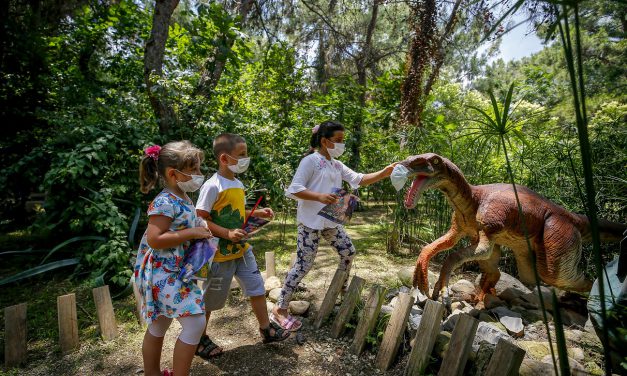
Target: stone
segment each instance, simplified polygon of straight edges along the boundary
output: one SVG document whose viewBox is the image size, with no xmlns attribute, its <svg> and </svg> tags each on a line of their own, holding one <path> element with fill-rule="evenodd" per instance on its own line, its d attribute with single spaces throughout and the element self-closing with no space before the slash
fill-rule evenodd
<svg viewBox="0 0 627 376">
<path fill-rule="evenodd" d="M 441 358 L 443 358 L 445 353 L 448 349 L 448 345 L 450 341 L 451 337 L 451 333 L 445 331 L 441 331 L 436 338 L 435 344 L 434 345 L 433 354 L 437 355 Z"/>
<path fill-rule="evenodd" d="M 582 366 L 579 362 L 575 360 L 570 357 L 568 357 L 568 362 L 571 370 L 575 373 L 583 371 L 585 372 L 585 367 Z M 546 355 L 541 361 L 541 362 L 549 364 L 552 366 L 553 364 L 552 356 L 550 355 Z M 556 357 L 556 361 L 559 365 L 559 357 L 555 354 Z"/>
<path fill-rule="evenodd" d="M 400 288 L 399 286 L 399 290 L 398 288 L 399 293 L 403 293 L 408 294 L 410 292 L 410 288 L 406 286 L 401 286 Z"/>
<path fill-rule="evenodd" d="M 413 281 L 414 267 L 407 267 L 399 270 L 397 275 L 402 284 L 412 289 L 413 285 Z M 433 286 L 436 282 L 438 278 L 437 275 L 429 270 L 428 273 L 428 281 L 430 286 Z"/>
<path fill-rule="evenodd" d="M 474 340 L 473 341 L 473 348 L 478 348 L 481 341 L 485 341 L 495 346 L 501 338 L 510 342 L 513 342 L 512 338 L 494 324 L 490 323 L 483 322 L 479 322 Z"/>
<path fill-rule="evenodd" d="M 496 345 L 489 343 L 485 341 L 481 341 L 477 346 L 476 350 L 473 342 L 473 351 L 470 355 L 471 365 L 469 375 L 473 375 L 478 376 L 484 375 L 488 365 L 491 357 L 494 352 Z"/>
<path fill-rule="evenodd" d="M 584 328 L 588 317 L 581 314 L 573 310 L 561 308 L 560 311 L 562 318 L 564 326 L 570 326 L 568 327 L 577 326 L 581 328 Z"/>
<path fill-rule="evenodd" d="M 265 280 L 264 284 L 266 292 L 267 293 L 274 289 L 283 287 L 278 277 L 274 276 L 271 276 Z"/>
<path fill-rule="evenodd" d="M 521 315 L 508 309 L 504 307 L 498 307 L 491 310 L 493 312 L 499 317 L 499 320 L 505 327 L 510 334 L 515 337 L 520 337 L 524 335 L 524 327 Z"/>
<path fill-rule="evenodd" d="M 464 307 L 465 306 L 461 303 L 463 302 L 453 302 L 451 305 L 451 310 L 454 311 L 459 310 L 461 311 Z"/>
<path fill-rule="evenodd" d="M 236 279 L 234 277 L 231 281 L 230 287 L 230 291 L 231 290 L 239 289 L 240 287 Z"/>
<path fill-rule="evenodd" d="M 415 301 L 417 305 L 423 308 L 424 308 L 425 304 L 428 299 L 428 297 L 422 293 L 419 289 L 414 289 L 410 292 Z"/>
<path fill-rule="evenodd" d="M 310 302 L 306 301 L 291 301 L 289 304 L 289 309 L 292 314 L 301 316 L 305 314 L 308 310 L 310 307 Z"/>
<path fill-rule="evenodd" d="M 543 315 L 541 310 L 533 309 L 526 309 L 520 306 L 512 306 L 511 310 L 518 313 L 522 316 L 524 322 L 528 324 L 534 323 L 539 321 L 543 321 Z M 547 311 L 547 318 L 550 322 L 552 319 L 552 315 Z"/>
<path fill-rule="evenodd" d="M 417 305 L 413 305 L 410 312 L 410 315 L 422 315 L 424 310 Z"/>
<path fill-rule="evenodd" d="M 281 293 L 281 288 L 274 288 L 269 292 L 268 297 L 271 301 L 276 303 Z"/>
<path fill-rule="evenodd" d="M 523 349 L 527 352 L 527 356 L 533 359 L 537 360 L 541 360 L 548 355 L 550 355 L 550 350 L 548 342 L 544 341 L 517 341 L 517 345 Z M 569 358 L 580 358 L 582 355 L 581 349 L 577 348 L 567 348 L 567 351 Z M 557 357 L 557 349 L 555 345 L 552 346 Z"/>
<path fill-rule="evenodd" d="M 495 308 L 499 306 L 504 306 L 507 304 L 506 303 L 496 296 L 491 294 L 486 294 L 483 301 L 484 303 L 485 309 L 491 310 L 489 309 Z"/>
<path fill-rule="evenodd" d="M 410 314 L 408 319 L 408 323 L 410 330 L 415 331 L 418 329 L 421 319 L 422 316 L 418 314 Z"/>
<path fill-rule="evenodd" d="M 565 329 L 565 336 L 568 341 L 579 343 L 584 333 L 580 330 L 574 329 Z"/>
<path fill-rule="evenodd" d="M 459 315 L 463 313 L 463 311 L 459 310 L 454 310 L 444 321 L 442 324 L 441 328 L 443 331 L 452 332 L 459 318 Z"/>
<path fill-rule="evenodd" d="M 471 282 L 465 279 L 461 279 L 453 284 L 450 289 L 454 298 L 456 298 L 461 301 L 470 301 L 474 300 L 475 296 L 476 296 L 477 292 L 475 285 Z"/>
<path fill-rule="evenodd" d="M 498 297 L 502 292 L 508 288 L 512 288 L 521 292 L 524 294 L 531 292 L 521 281 L 505 272 L 500 272 L 500 277 L 494 288 Z M 478 287 L 480 284 L 481 275 L 480 273 L 475 282 Z"/>
<path fill-rule="evenodd" d="M 382 305 L 381 307 L 380 314 L 381 316 L 386 315 L 388 315 L 392 313 L 394 309 L 395 308 L 389 305 Z"/>
<path fill-rule="evenodd" d="M 544 286 L 540 286 L 540 290 L 542 294 L 543 299 L 545 308 L 550 311 L 553 311 L 552 296 L 551 288 Z M 535 288 L 532 292 L 524 295 L 523 299 L 531 304 L 536 308 L 541 308 L 540 299 L 537 288 Z M 557 289 L 556 292 L 557 295 Z"/>
<path fill-rule="evenodd" d="M 270 301 L 266 301 L 266 306 L 268 313 L 272 312 L 273 309 L 275 305 L 276 304 Z"/>
<path fill-rule="evenodd" d="M 549 364 L 536 360 L 530 359 L 525 357 L 522 362 L 519 371 L 519 376 L 546 376 L 555 375 L 553 366 Z"/>
<path fill-rule="evenodd" d="M 395 305 L 397 305 L 399 300 L 398 296 L 396 296 L 389 302 L 391 303 L 387 304 L 393 308 L 397 306 Z"/>
</svg>

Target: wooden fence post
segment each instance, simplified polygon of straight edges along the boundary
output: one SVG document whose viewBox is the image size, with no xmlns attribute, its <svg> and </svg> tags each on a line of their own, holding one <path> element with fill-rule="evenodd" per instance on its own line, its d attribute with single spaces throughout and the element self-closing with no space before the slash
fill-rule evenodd
<svg viewBox="0 0 627 376">
<path fill-rule="evenodd" d="M 519 374 L 519 369 L 525 354 L 525 350 L 506 340 L 500 339 L 496 346 L 495 350 L 488 364 L 485 375 L 488 376 L 513 376 Z"/>
<path fill-rule="evenodd" d="M 266 272 L 266 279 L 273 276 L 276 276 L 275 255 L 276 254 L 273 251 L 269 252 L 265 252 Z"/>
<path fill-rule="evenodd" d="M 408 317 L 415 299 L 410 295 L 406 293 L 400 293 L 398 296 L 398 302 L 392 313 L 384 334 L 377 356 L 376 361 L 377 368 L 383 371 L 387 370 L 392 363 L 397 353 L 398 348 L 403 338 L 403 334 L 407 325 Z"/>
<path fill-rule="evenodd" d="M 347 277 L 347 271 L 343 270 L 337 269 L 335 274 L 330 284 L 326 294 L 323 300 L 313 325 L 315 329 L 319 329 L 324 321 L 332 311 L 335 304 L 336 299 Z"/>
<path fill-rule="evenodd" d="M 106 285 L 101 287 L 95 288 L 92 291 L 97 311 L 97 313 L 101 334 L 104 340 L 109 340 L 116 337 L 118 335 L 117 330 L 117 326 L 111 298 L 108 285 Z"/>
<path fill-rule="evenodd" d="M 365 282 L 365 280 L 355 275 L 352 278 L 348 291 L 332 326 L 331 333 L 331 338 L 337 338 L 341 335 L 345 328 L 345 325 L 352 315 L 356 305 L 361 296 L 361 291 Z"/>
<path fill-rule="evenodd" d="M 467 314 L 462 313 L 459 318 L 452 333 L 448 349 L 442 361 L 442 365 L 437 376 L 462 376 L 470 351 L 472 351 L 472 344 L 479 321 Z"/>
<path fill-rule="evenodd" d="M 76 298 L 74 293 L 69 294 L 57 297 L 58 320 L 59 332 L 59 343 L 62 353 L 66 354 L 78 348 L 79 345 L 78 327 L 76 305 Z"/>
<path fill-rule="evenodd" d="M 291 254 L 290 261 L 288 269 L 291 269 L 294 265 L 296 262 L 297 258 L 297 254 L 296 252 L 292 252 Z"/>
<path fill-rule="evenodd" d="M 426 303 L 424 312 L 421 318 L 419 326 L 415 336 L 414 344 L 410 354 L 407 366 L 405 372 L 405 376 L 414 376 L 423 375 L 429 361 L 438 334 L 439 334 L 445 306 L 435 301 L 428 299 Z"/>
<path fill-rule="evenodd" d="M 21 365 L 27 360 L 27 303 L 22 303 L 20 304 L 6 307 L 4 311 L 5 319 L 5 367 L 13 367 Z"/>
<path fill-rule="evenodd" d="M 141 310 L 142 300 L 141 295 L 139 289 L 135 283 L 135 281 L 131 282 L 135 299 L 136 305 L 136 315 L 138 322 L 140 326 L 145 326 L 146 322 L 142 314 Z M 204 281 L 203 282 L 202 281 L 203 285 L 201 288 L 204 292 L 204 284 L 208 282 Z"/>
<path fill-rule="evenodd" d="M 366 303 L 361 317 L 356 329 L 353 341 L 350 348 L 351 354 L 360 355 L 364 348 L 367 335 L 373 329 L 379 315 L 384 298 L 385 290 L 382 286 L 375 285 L 370 291 L 369 297 Z"/>
</svg>

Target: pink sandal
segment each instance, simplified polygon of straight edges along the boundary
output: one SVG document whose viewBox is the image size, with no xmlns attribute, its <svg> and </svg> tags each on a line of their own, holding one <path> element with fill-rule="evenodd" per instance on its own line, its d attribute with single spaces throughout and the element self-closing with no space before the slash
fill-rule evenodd
<svg viewBox="0 0 627 376">
<path fill-rule="evenodd" d="M 302 322 L 290 315 L 288 315 L 286 319 L 280 320 L 278 316 L 271 312 L 269 319 L 273 322 L 278 325 L 285 330 L 293 332 L 300 330 L 302 326 Z"/>
<path fill-rule="evenodd" d="M 174 376 L 174 371 L 172 370 L 170 370 L 166 368 L 163 372 L 163 376 Z"/>
</svg>

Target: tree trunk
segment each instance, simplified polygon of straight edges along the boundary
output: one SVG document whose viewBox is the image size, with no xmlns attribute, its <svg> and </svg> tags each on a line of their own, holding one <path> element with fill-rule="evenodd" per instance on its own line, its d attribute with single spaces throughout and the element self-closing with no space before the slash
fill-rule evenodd
<svg viewBox="0 0 627 376">
<path fill-rule="evenodd" d="M 212 56 L 207 59 L 203 65 L 203 69 L 195 94 L 203 96 L 208 100 L 210 100 L 215 88 L 217 85 L 224 70 L 228 56 L 232 49 L 235 40 L 227 37 L 228 36 L 223 36 L 222 44 L 225 48 L 216 47 L 213 52 Z M 254 0 L 242 0 L 238 5 L 238 11 L 242 26 L 246 21 L 250 10 L 254 4 Z"/>
<path fill-rule="evenodd" d="M 159 85 L 157 81 L 162 75 L 162 71 L 165 49 L 165 45 L 168 38 L 169 28 L 169 23 L 173 12 L 180 0 L 157 0 L 155 4 L 152 27 L 150 36 L 146 44 L 144 59 L 144 78 L 150 103 L 157 118 L 160 130 L 162 134 L 167 134 L 172 126 L 177 121 L 174 109 L 168 100 L 166 95 L 159 92 Z"/>
</svg>

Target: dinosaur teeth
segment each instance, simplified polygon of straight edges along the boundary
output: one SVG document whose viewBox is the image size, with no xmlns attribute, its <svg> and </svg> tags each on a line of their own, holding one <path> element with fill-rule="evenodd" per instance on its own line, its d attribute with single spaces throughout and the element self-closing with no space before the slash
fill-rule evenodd
<svg viewBox="0 0 627 376">
<path fill-rule="evenodd" d="M 407 193 L 405 198 L 404 205 L 408 210 L 415 207 L 423 187 L 428 180 L 428 177 L 423 175 L 418 175 L 413 181 L 411 186 Z"/>
</svg>

